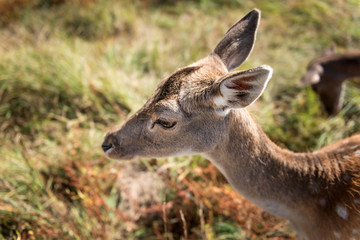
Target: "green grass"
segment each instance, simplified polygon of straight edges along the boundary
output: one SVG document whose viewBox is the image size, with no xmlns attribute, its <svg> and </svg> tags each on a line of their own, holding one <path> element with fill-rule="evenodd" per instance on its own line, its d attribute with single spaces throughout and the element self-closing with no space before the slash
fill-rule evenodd
<svg viewBox="0 0 360 240">
<path fill-rule="evenodd" d="M 175 2 L 162 0 L 116 1 L 111 0 L 101 1 L 82 0 L 76 1 L 34 0 L 27 2 L 18 0 L 13 6 L 1 9 L 0 52 L 0 239 L 180 239 L 186 236 L 191 239 L 276 239 L 295 238 L 295 234 L 285 221 L 265 213 L 236 194 L 212 165 L 199 156 L 140 161 L 142 168 L 164 180 L 167 187 L 162 193 L 164 202 L 146 206 L 135 220 L 125 216 L 119 206 L 127 193 L 117 186 L 117 179 L 124 168 L 122 164 L 105 159 L 100 147 L 104 133 L 111 127 L 118 125 L 145 103 L 159 81 L 174 70 L 207 55 L 231 25 L 254 7 L 262 9 L 262 19 L 254 51 L 242 68 L 249 68 L 264 64 L 272 65 L 275 73 L 263 96 L 250 110 L 271 139 L 280 145 L 296 151 L 311 151 L 360 131 L 360 89 L 358 78 L 347 85 L 344 109 L 335 118 L 328 118 L 316 95 L 308 88 L 301 88 L 299 83 L 308 63 L 334 42 L 341 52 L 354 50 L 360 43 L 360 22 L 359 3 L 353 0 L 343 1 L 271 1 L 204 0 Z M 185 219 L 186 233 L 180 211 Z"/>
</svg>

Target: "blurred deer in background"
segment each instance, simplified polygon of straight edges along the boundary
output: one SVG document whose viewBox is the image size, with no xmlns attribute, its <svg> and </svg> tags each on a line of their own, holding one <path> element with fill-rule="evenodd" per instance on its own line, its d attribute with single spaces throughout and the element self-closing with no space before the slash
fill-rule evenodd
<svg viewBox="0 0 360 240">
<path fill-rule="evenodd" d="M 319 57 L 315 59 L 308 65 L 306 74 L 304 76 L 301 81 L 303 85 L 311 85 L 313 90 L 318 94 L 328 114 L 333 115 L 337 114 L 342 109 L 344 94 L 345 80 L 360 76 L 360 51 L 345 53 L 335 53 L 333 48 L 326 51 Z"/>
<path fill-rule="evenodd" d="M 319 150 L 313 153 L 296 153 L 280 148 L 271 141 L 256 123 L 246 108 L 260 97 L 272 75 L 272 68 L 266 65 L 243 71 L 230 71 L 236 68 L 246 60 L 253 48 L 258 24 L 260 19 L 260 11 L 255 9 L 230 28 L 214 50 L 206 57 L 190 65 L 179 69 L 161 82 L 151 97 L 144 106 L 121 126 L 110 130 L 105 137 L 102 147 L 107 156 L 114 159 L 129 159 L 141 157 L 147 158 L 199 154 L 203 155 L 219 168 L 232 186 L 243 196 L 264 209 L 276 215 L 289 219 L 300 235 L 309 240 L 360 239 L 360 135 L 356 135 Z"/>
</svg>

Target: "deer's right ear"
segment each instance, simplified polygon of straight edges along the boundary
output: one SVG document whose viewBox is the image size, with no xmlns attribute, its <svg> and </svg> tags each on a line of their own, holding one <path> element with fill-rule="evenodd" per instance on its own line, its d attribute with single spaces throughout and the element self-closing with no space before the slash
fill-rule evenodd
<svg viewBox="0 0 360 240">
<path fill-rule="evenodd" d="M 222 40 L 221 40 L 213 51 L 213 53 L 217 54 L 223 62 L 229 71 L 241 65 L 247 58 L 251 52 L 253 48 L 255 41 L 256 36 L 257 28 L 259 24 L 261 14 L 259 9 L 255 9 L 250 12 L 244 17 L 232 26 L 227 32 Z"/>
<path fill-rule="evenodd" d="M 246 107 L 253 103 L 260 97 L 272 75 L 273 69 L 266 65 L 265 65 L 252 69 L 244 71 L 239 71 L 231 72 L 227 74 L 218 80 L 213 90 L 217 95 L 213 97 L 213 102 L 217 109 L 226 109 L 241 108 Z"/>
</svg>

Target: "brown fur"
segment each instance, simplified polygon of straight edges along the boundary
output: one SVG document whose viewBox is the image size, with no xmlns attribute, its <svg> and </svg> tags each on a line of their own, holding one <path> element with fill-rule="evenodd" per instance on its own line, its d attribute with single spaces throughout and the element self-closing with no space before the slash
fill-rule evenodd
<svg viewBox="0 0 360 240">
<path fill-rule="evenodd" d="M 111 130 L 106 136 L 102 147 L 109 158 L 130 159 L 136 157 L 163 157 L 177 155 L 202 154 L 218 167 L 233 187 L 243 196 L 271 213 L 287 218 L 304 238 L 309 240 L 360 239 L 360 134 L 346 139 L 312 153 L 296 153 L 280 148 L 270 140 L 256 123 L 245 107 L 257 99 L 261 94 L 271 76 L 272 71 L 270 67 L 264 66 L 245 71 L 227 72 L 240 64 L 248 57 L 236 55 L 251 52 L 255 39 L 256 28 L 260 14 L 259 10 L 254 10 L 232 27 L 214 51 L 208 56 L 176 72 L 161 82 L 148 102 L 122 126 Z M 239 84 L 239 88 L 231 87 L 235 84 Z"/>
</svg>

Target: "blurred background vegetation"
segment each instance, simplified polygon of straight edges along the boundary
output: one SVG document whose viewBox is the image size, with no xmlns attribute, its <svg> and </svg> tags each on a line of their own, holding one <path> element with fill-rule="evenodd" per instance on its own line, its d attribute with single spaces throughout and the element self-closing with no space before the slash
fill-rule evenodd
<svg viewBox="0 0 360 240">
<path fill-rule="evenodd" d="M 310 61 L 334 43 L 340 53 L 360 48 L 360 4 L 358 0 L 302 0 L 275 1 L 259 0 L 180 0 L 176 1 L 166 0 L 0 0 L 0 239 L 227 239 L 296 239 L 296 235 L 287 222 L 262 211 L 235 193 L 215 168 L 200 156 L 147 160 L 119 163 L 105 158 L 100 147 L 104 134 L 110 127 L 120 124 L 146 101 L 159 81 L 174 70 L 207 55 L 231 25 L 256 6 L 262 11 L 262 19 L 254 51 L 242 68 L 249 68 L 264 64 L 272 65 L 275 73 L 263 96 L 250 110 L 271 139 L 281 146 L 297 151 L 311 151 L 360 131 L 360 80 L 355 79 L 347 84 L 344 108 L 335 118 L 328 118 L 316 95 L 308 88 L 299 87 L 300 79 Z"/>
</svg>

